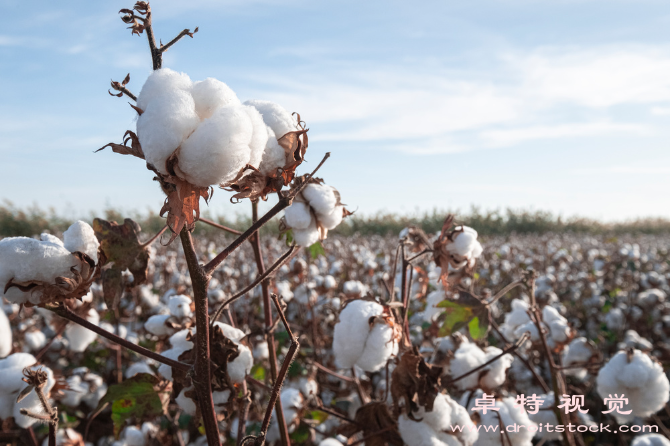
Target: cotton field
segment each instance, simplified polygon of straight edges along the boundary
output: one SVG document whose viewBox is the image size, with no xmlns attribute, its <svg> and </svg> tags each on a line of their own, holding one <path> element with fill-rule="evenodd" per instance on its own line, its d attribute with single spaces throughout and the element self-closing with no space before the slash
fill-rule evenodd
<svg viewBox="0 0 670 446">
<path fill-rule="evenodd" d="M 516 236 L 478 239 L 475 229 L 455 227 L 454 249 L 469 259 L 454 261 L 470 273 L 449 266 L 449 281 L 455 274 L 460 280 L 445 287 L 443 271 L 426 243 L 442 239 L 442 234 L 425 234 L 413 227 L 396 236 L 351 237 L 329 236 L 323 243 L 323 252 L 295 251 L 269 278 L 269 291 L 276 294 L 300 347 L 289 369 L 279 397 L 291 444 L 301 444 L 522 445 L 561 443 L 567 434 L 524 430 L 507 433 L 485 431 L 482 426 L 543 425 L 608 426 L 611 432 L 574 432 L 574 444 L 670 444 L 664 436 L 670 387 L 664 367 L 670 360 L 670 308 L 667 301 L 670 275 L 667 238 L 647 236 L 619 239 L 573 235 Z M 37 438 L 45 433 L 41 420 L 24 412 L 44 413 L 34 392 L 17 404 L 17 397 L 25 392 L 24 368 L 46 371 L 48 379 L 41 389 L 60 416 L 59 445 L 85 441 L 95 445 L 205 444 L 194 387 L 184 385 L 185 372 L 116 346 L 113 342 L 37 306 L 20 305 L 37 302 L 35 293 L 6 290 L 0 315 L 3 425 L 8 433 L 30 428 Z M 179 246 L 150 244 L 146 283 L 133 287 L 133 276 L 126 270 L 121 276 L 123 290 L 115 315 L 107 307 L 102 281 L 95 281 L 86 295 L 69 306 L 75 314 L 133 343 L 148 347 L 167 358 L 187 362 L 193 356 L 196 328 L 191 278 Z M 209 330 L 218 333 L 223 344 L 212 346 L 212 362 L 225 364 L 226 372 L 213 380 L 213 402 L 222 443 L 235 444 L 240 434 L 257 435 L 271 394 L 270 342 L 264 321 L 262 288 L 259 284 L 225 308 Z M 212 274 L 208 294 L 211 312 L 259 278 L 252 244 L 246 243 Z M 113 408 L 100 403 L 111 387 L 140 376 L 161 387 L 159 412 L 134 413 L 119 424 Z M 451 311 L 440 303 L 457 300 L 463 290 L 489 305 L 490 325 L 487 335 L 474 338 L 467 325 L 444 334 Z M 87 223 L 79 222 L 63 235 L 66 241 L 44 233 L 40 239 L 5 239 L 0 242 L 2 254 L 29 255 L 22 247 L 49 243 L 62 248 L 74 233 L 93 234 Z M 233 239 L 223 231 L 218 238 L 194 240 L 200 262 L 210 261 Z M 271 325 L 278 364 L 282 364 L 292 343 L 281 322 Z M 286 238 L 267 237 L 261 243 L 269 265 L 282 258 L 287 250 Z M 579 410 L 558 411 L 554 393 L 583 397 Z M 501 290 L 532 272 L 536 272 L 534 300 L 526 281 L 493 300 Z M 280 444 L 281 435 L 275 411 L 264 441 Z M 628 399 L 619 411 L 608 413 L 604 401 L 617 395 Z M 495 410 L 476 409 L 476 401 L 486 394 Z M 648 434 L 613 432 L 624 425 L 630 432 L 646 426 Z M 82 247 L 97 247 L 97 240 L 79 236 Z M 459 246 L 464 235 L 476 250 Z M 2 271 L 15 271 L 20 261 L 15 260 Z M 246 412 L 245 425 L 240 429 L 240 418 Z M 545 359 L 549 350 L 553 367 Z"/>
</svg>

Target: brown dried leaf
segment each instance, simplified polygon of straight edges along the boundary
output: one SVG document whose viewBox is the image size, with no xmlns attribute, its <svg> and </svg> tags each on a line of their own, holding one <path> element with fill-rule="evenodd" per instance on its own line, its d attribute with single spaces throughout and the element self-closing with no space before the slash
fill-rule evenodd
<svg viewBox="0 0 670 446">
<path fill-rule="evenodd" d="M 95 153 L 99 152 L 107 147 L 111 147 L 114 153 L 118 153 L 124 155 L 132 155 L 139 158 L 144 160 L 145 158 L 144 154 L 137 136 L 133 131 L 127 130 L 124 136 L 123 144 L 110 143 L 106 145 L 95 151 Z M 128 146 L 128 142 L 130 142 L 131 146 Z"/>
<path fill-rule="evenodd" d="M 129 105 L 139 114 L 137 115 L 141 115 L 145 112 L 142 109 L 134 105 L 129 103 Z"/>
<path fill-rule="evenodd" d="M 200 213 L 199 204 L 199 200 L 202 196 L 207 203 L 211 197 L 212 192 L 211 188 L 195 186 L 175 176 L 162 176 L 163 182 L 173 185 L 160 212 L 161 217 L 167 212 L 167 224 L 173 234 L 167 244 L 172 242 L 184 227 L 191 232 L 195 227 L 195 221 L 197 221 Z"/>
<path fill-rule="evenodd" d="M 402 355 L 398 364 L 392 373 L 391 392 L 396 412 L 401 412 L 401 404 L 404 400 L 404 408 L 409 418 L 415 420 L 413 412 L 417 411 L 421 405 L 428 411 L 432 410 L 434 401 L 440 389 L 440 378 L 442 371 L 442 367 L 435 367 L 426 363 L 424 359 L 419 355 L 411 351 L 407 351 Z"/>
<path fill-rule="evenodd" d="M 384 402 L 371 402 L 359 408 L 356 413 L 355 417 L 356 425 L 347 425 L 343 427 L 342 432 L 351 435 L 362 430 L 366 446 L 403 446 L 404 444 L 397 429 L 396 423 Z"/>
</svg>

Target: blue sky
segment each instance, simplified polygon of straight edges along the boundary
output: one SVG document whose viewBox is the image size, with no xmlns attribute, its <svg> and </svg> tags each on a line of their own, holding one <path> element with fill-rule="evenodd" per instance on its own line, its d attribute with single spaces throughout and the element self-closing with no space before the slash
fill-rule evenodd
<svg viewBox="0 0 670 446">
<path fill-rule="evenodd" d="M 468 210 L 472 204 L 484 209 L 525 208 L 618 221 L 644 216 L 670 216 L 670 40 L 670 5 L 660 0 L 617 0 L 337 1 L 200 1 L 154 0 L 152 4 L 156 35 L 166 42 L 184 28 L 201 28 L 193 40 L 186 38 L 165 54 L 164 66 L 188 73 L 194 81 L 213 76 L 229 84 L 241 99 L 269 99 L 300 113 L 310 129 L 309 166 L 315 166 L 327 150 L 333 154 L 320 174 L 341 192 L 344 202 L 364 215 L 380 211 L 409 212 L 438 209 Z M 125 100 L 107 95 L 109 80 L 131 75 L 130 90 L 137 93 L 152 68 L 145 36 L 131 36 L 116 12 L 133 1 L 2 1 L 4 19 L 0 37 L 0 167 L 0 197 L 22 208 L 35 203 L 76 217 L 111 206 L 128 210 L 159 210 L 163 197 L 141 161 L 107 152 L 91 153 L 108 142 L 120 142 L 125 129 L 134 129 L 134 113 Z M 247 212 L 247 206 L 229 204 L 227 191 L 216 191 L 210 209 L 217 214 Z"/>
</svg>

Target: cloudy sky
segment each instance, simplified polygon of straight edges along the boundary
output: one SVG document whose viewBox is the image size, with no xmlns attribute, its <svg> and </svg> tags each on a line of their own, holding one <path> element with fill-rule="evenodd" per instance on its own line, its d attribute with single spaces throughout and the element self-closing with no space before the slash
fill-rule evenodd
<svg viewBox="0 0 670 446">
<path fill-rule="evenodd" d="M 194 81 L 213 76 L 229 84 L 241 99 L 269 99 L 300 113 L 310 129 L 309 166 L 315 166 L 327 150 L 333 155 L 320 174 L 340 190 L 347 205 L 366 215 L 379 211 L 410 212 L 435 209 L 468 210 L 472 204 L 484 209 L 516 208 L 549 210 L 567 216 L 578 215 L 618 221 L 644 216 L 670 216 L 670 4 L 661 0 L 492 0 L 390 1 L 156 0 L 152 2 L 156 35 L 166 42 L 184 28 L 200 28 L 194 39 L 183 39 L 165 55 L 164 66 L 188 73 Z M 111 206 L 128 210 L 159 210 L 163 198 L 141 161 L 107 152 L 92 153 L 107 142 L 120 142 L 125 129 L 134 129 L 134 112 L 125 100 L 107 95 L 109 80 L 131 75 L 129 89 L 137 94 L 152 67 L 145 36 L 131 36 L 116 11 L 132 5 L 132 1 L 2 1 L 3 26 L 0 32 L 0 198 L 22 207 L 35 204 L 75 216 Z M 225 191 L 217 191 L 210 207 L 215 214 L 246 212 L 246 205 L 231 205 Z"/>
</svg>

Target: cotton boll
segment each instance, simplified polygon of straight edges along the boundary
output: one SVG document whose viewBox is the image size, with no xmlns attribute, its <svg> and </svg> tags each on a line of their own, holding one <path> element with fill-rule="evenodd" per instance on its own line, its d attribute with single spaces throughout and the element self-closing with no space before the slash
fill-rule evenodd
<svg viewBox="0 0 670 446">
<path fill-rule="evenodd" d="M 309 206 L 306 203 L 294 201 L 289 207 L 285 209 L 285 221 L 288 226 L 294 229 L 307 229 L 313 221 Z"/>
<path fill-rule="evenodd" d="M 317 213 L 324 214 L 329 214 L 338 203 L 338 197 L 334 188 L 330 186 L 321 184 L 310 183 L 303 189 L 302 194 L 309 203 L 309 204 Z"/>
<path fill-rule="evenodd" d="M 145 446 L 146 442 L 145 435 L 141 430 L 134 426 L 128 426 L 123 430 L 122 436 L 125 441 L 126 446 Z"/>
<path fill-rule="evenodd" d="M 583 337 L 579 337 L 572 340 L 564 349 L 562 353 L 562 362 L 564 367 L 566 367 L 565 372 L 567 375 L 574 376 L 578 379 L 584 379 L 588 373 L 587 368 L 577 367 L 570 367 L 576 364 L 584 364 L 588 362 L 595 353 L 587 338 Z"/>
<path fill-rule="evenodd" d="M 96 264 L 98 260 L 98 253 L 99 243 L 96 237 L 93 228 L 87 223 L 82 221 L 78 221 L 73 224 L 63 233 L 64 247 L 71 252 L 81 252 L 87 254 Z"/>
<path fill-rule="evenodd" d="M 243 339 L 246 335 L 242 330 L 235 328 L 230 325 L 220 322 L 215 322 L 213 325 L 220 328 L 225 336 L 232 341 L 237 344 Z"/>
<path fill-rule="evenodd" d="M 97 336 L 95 332 L 76 324 L 69 324 L 65 331 L 65 336 L 69 342 L 69 349 L 74 352 L 83 352 L 90 344 L 96 340 Z M 100 319 L 99 315 L 96 310 L 91 308 L 85 318 L 89 322 L 95 325 L 99 325 Z"/>
<path fill-rule="evenodd" d="M 38 413 L 43 413 L 43 408 L 36 393 L 33 391 L 21 401 L 14 404 L 13 411 L 14 418 L 17 425 L 23 428 L 27 428 L 33 425 L 37 420 L 31 417 L 21 414 L 21 410 L 25 409 L 31 412 Z M 48 396 L 55 383 L 53 373 L 50 368 L 43 366 L 32 366 L 31 371 L 40 368 L 47 373 L 47 382 L 42 391 Z M 20 387 L 19 392 L 28 385 L 21 381 L 23 385 Z M 14 401 L 16 401 L 17 393 L 14 397 Z M 13 379 L 16 379 L 14 375 Z"/>
<path fill-rule="evenodd" d="M 194 100 L 196 112 L 202 121 L 211 117 L 215 110 L 227 105 L 240 105 L 241 103 L 236 94 L 225 83 L 213 78 L 207 78 L 206 80 L 194 82 L 191 92 Z"/>
<path fill-rule="evenodd" d="M 653 433 L 649 434 L 639 435 L 634 438 L 630 446 L 670 446 L 670 442 L 667 438 L 662 435 Z"/>
<path fill-rule="evenodd" d="M 25 343 L 24 347 L 31 351 L 36 351 L 41 349 L 46 345 L 47 341 L 45 334 L 41 331 L 31 331 L 24 334 L 24 339 Z M 11 342 L 11 335 L 10 337 L 10 344 Z"/>
<path fill-rule="evenodd" d="M 89 391 L 89 387 L 88 383 L 82 381 L 81 377 L 77 375 L 74 375 L 67 379 L 67 384 L 69 388 L 62 391 L 64 395 L 61 399 L 61 403 L 67 406 L 72 407 L 76 407 L 80 405 L 81 400 L 85 394 Z"/>
<path fill-rule="evenodd" d="M 452 377 L 460 376 L 485 363 L 502 353 L 501 349 L 491 346 L 487 347 L 483 350 L 473 343 L 464 340 L 456 351 L 450 365 L 450 369 Z M 474 373 L 463 378 L 455 383 L 461 390 L 474 389 L 480 386 L 485 389 L 494 389 L 500 386 L 505 380 L 505 375 L 506 371 L 511 365 L 514 358 L 510 354 L 506 354 L 487 366 L 483 370 L 489 370 L 480 380 L 481 373 Z"/>
<path fill-rule="evenodd" d="M 266 125 L 270 127 L 275 134 L 277 139 L 279 139 L 289 132 L 298 130 L 296 119 L 285 109 L 279 105 L 270 101 L 260 100 L 247 100 L 244 104 L 254 107 L 259 111 Z"/>
<path fill-rule="evenodd" d="M 181 409 L 186 413 L 192 416 L 196 414 L 196 404 L 192 399 L 185 395 L 186 392 L 194 392 L 194 386 L 192 386 L 183 389 L 175 400 Z"/>
<path fill-rule="evenodd" d="M 445 300 L 445 293 L 441 286 L 439 289 L 435 290 L 428 294 L 426 301 L 426 306 L 423 315 L 425 321 L 430 322 L 434 321 L 444 310 L 441 308 L 436 307 L 441 301 Z"/>
<path fill-rule="evenodd" d="M 153 315 L 145 322 L 144 327 L 147 331 L 157 336 L 167 336 L 171 335 L 175 333 L 175 329 L 167 325 L 166 322 L 172 315 L 163 314 L 161 315 Z"/>
<path fill-rule="evenodd" d="M 499 428 L 501 420 L 504 426 L 519 425 L 523 424 L 526 428 L 520 428 L 515 432 L 507 432 L 512 445 L 517 446 L 532 446 L 532 439 L 534 435 L 534 429 L 537 429 L 537 424 L 532 421 L 523 407 L 515 407 L 515 398 L 511 397 L 507 397 L 495 401 L 495 406 L 500 409 L 497 411 L 488 410 L 484 415 L 480 409 L 476 411 L 479 415 L 481 420 L 480 422 L 479 436 L 474 446 L 502 446 Z M 470 400 L 468 408 L 470 414 L 478 398 L 482 398 L 482 391 L 478 389 L 472 397 L 468 391 L 462 396 L 461 403 Z M 488 430 L 483 426 L 491 426 Z M 496 428 L 495 432 L 493 429 L 494 425 Z"/>
<path fill-rule="evenodd" d="M 228 363 L 228 374 L 233 383 L 240 383 L 244 381 L 246 377 L 250 372 L 253 365 L 253 357 L 249 348 L 242 344 L 237 344 L 239 355 L 234 360 Z"/>
<path fill-rule="evenodd" d="M 163 174 L 167 174 L 166 161 L 178 147 L 182 146 L 185 141 L 198 127 L 200 120 L 195 111 L 195 105 L 192 97 L 189 92 L 178 90 L 173 90 L 165 92 L 151 101 L 137 121 L 137 134 L 147 161 L 155 167 Z M 179 163 L 181 167 L 183 153 L 180 152 Z"/>
<path fill-rule="evenodd" d="M 24 237 L 8 238 L 0 240 L 0 289 L 4 289 L 11 279 L 15 283 L 38 281 L 54 285 L 57 277 L 73 278 L 73 274 L 69 268 L 80 265 L 78 261 L 67 249 L 60 245 Z M 42 294 L 38 291 L 23 292 L 16 287 L 10 287 L 4 295 L 9 302 L 19 304 L 29 302 L 33 304 L 39 304 Z"/>
<path fill-rule="evenodd" d="M 528 415 L 531 420 L 539 425 L 549 424 L 554 426 L 559 424 L 553 409 L 555 401 L 553 391 L 545 395 L 540 395 L 539 399 L 543 400 L 542 404 L 538 407 L 537 413 L 529 413 Z M 554 431 L 550 432 L 545 429 L 541 432 L 538 431 L 535 435 L 535 437 L 543 439 L 547 441 L 554 440 L 558 440 L 562 438 L 562 434 Z"/>
<path fill-rule="evenodd" d="M 4 358 L 10 354 L 12 350 L 12 332 L 11 328 L 10 323 L 4 311 L 0 308 L 0 358 Z"/>
<path fill-rule="evenodd" d="M 253 127 L 252 137 L 249 143 L 249 147 L 251 151 L 248 163 L 255 168 L 259 168 L 266 147 L 268 142 L 268 136 L 267 127 L 263 121 L 262 117 L 258 111 L 254 108 L 248 106 L 243 108 L 249 117 Z"/>
<path fill-rule="evenodd" d="M 266 126 L 267 134 L 267 141 L 260 165 L 259 169 L 261 173 L 267 176 L 274 174 L 278 168 L 283 168 L 287 163 L 287 157 L 285 149 L 279 144 L 275 132 L 268 126 Z"/>
<path fill-rule="evenodd" d="M 175 317 L 180 318 L 190 317 L 192 313 L 190 305 L 191 305 L 192 301 L 190 297 L 185 295 L 179 295 L 175 296 L 171 296 L 168 302 L 168 307 L 171 315 Z"/>
<path fill-rule="evenodd" d="M 62 240 L 55 236 L 51 234 L 47 233 L 42 233 L 40 236 L 40 240 L 42 241 L 51 243 L 62 246 L 64 247 L 64 243 Z"/>
<path fill-rule="evenodd" d="M 224 413 L 227 404 L 230 398 L 230 391 L 231 390 L 227 389 L 222 391 L 212 391 L 212 397 L 215 409 L 217 413 Z"/>
<path fill-rule="evenodd" d="M 191 91 L 193 84 L 188 75 L 184 73 L 179 73 L 167 68 L 163 68 L 158 70 L 154 70 L 149 76 L 145 82 L 138 96 L 137 107 L 145 111 L 150 103 L 159 97 L 164 96 L 166 91 Z"/>
<path fill-rule="evenodd" d="M 66 428 L 64 429 L 59 429 L 56 433 L 55 438 L 55 442 L 56 446 L 85 445 L 89 446 L 92 443 L 84 443 L 82 435 L 73 429 L 71 428 Z M 49 438 L 48 436 L 43 440 L 42 446 L 49 446 Z"/>
<path fill-rule="evenodd" d="M 187 337 L 192 330 L 182 330 L 172 335 L 169 340 L 170 344 L 173 347 L 161 353 L 161 355 L 173 360 L 178 360 L 180 355 L 194 347 L 194 343 L 187 340 Z M 162 363 L 159 367 L 158 372 L 166 379 L 172 381 L 172 368 Z"/>
<path fill-rule="evenodd" d="M 327 438 L 325 439 L 319 443 L 319 446 L 344 446 L 341 442 L 334 438 Z"/>
<path fill-rule="evenodd" d="M 125 372 L 125 376 L 127 379 L 132 377 L 139 373 L 145 373 L 155 375 L 155 373 L 153 370 L 146 362 L 141 361 L 132 364 Z"/>
<path fill-rule="evenodd" d="M 253 354 L 254 357 L 260 360 L 264 360 L 269 358 L 269 348 L 267 342 L 263 341 L 257 344 L 254 349 Z"/>
<path fill-rule="evenodd" d="M 398 421 L 399 431 L 404 442 L 409 446 L 441 446 L 445 445 L 464 446 L 470 446 L 478 439 L 478 433 L 466 409 L 455 401 L 449 395 L 439 394 L 435 398 L 432 411 L 427 412 L 423 406 L 413 417 L 422 421 L 413 421 L 403 414 Z M 462 426 L 462 432 L 452 432 L 452 426 Z"/>
<path fill-rule="evenodd" d="M 616 331 L 623 329 L 625 321 L 625 317 L 622 310 L 619 308 L 612 308 L 607 314 L 605 318 L 606 325 L 609 330 Z"/>
<path fill-rule="evenodd" d="M 330 230 L 336 227 L 342 222 L 343 218 L 343 213 L 344 205 L 339 205 L 334 207 L 334 208 L 331 212 L 327 214 L 321 213 L 318 214 L 318 219 L 322 226 Z"/>
<path fill-rule="evenodd" d="M 319 241 L 320 237 L 320 233 L 316 226 L 316 224 L 313 219 L 309 227 L 305 229 L 293 229 L 293 236 L 294 240 L 299 246 L 308 247 Z"/>
<path fill-rule="evenodd" d="M 382 315 L 384 310 L 383 306 L 375 302 L 355 300 L 349 302 L 339 315 L 339 321 L 334 327 L 333 349 L 335 356 L 335 361 L 338 367 L 347 369 L 357 365 L 365 371 L 373 372 L 379 369 L 385 364 L 389 357 L 397 352 L 397 343 L 394 338 L 393 328 L 382 321 L 375 321 L 374 325 L 370 328 L 370 318 Z"/>
<path fill-rule="evenodd" d="M 621 421 L 631 420 L 635 417 L 646 418 L 661 409 L 670 398 L 670 384 L 661 365 L 639 350 L 633 350 L 630 360 L 626 351 L 620 351 L 612 357 L 608 363 L 599 371 L 597 378 L 597 390 L 602 398 L 623 394 L 629 401 L 624 410 L 632 410 L 630 415 L 616 415 L 617 419 Z"/>
<path fill-rule="evenodd" d="M 292 291 L 291 292 L 291 287 L 290 282 L 286 281 L 280 281 L 276 283 L 277 291 L 278 295 L 282 297 L 285 302 L 289 302 L 293 299 L 294 295 Z"/>
<path fill-rule="evenodd" d="M 454 437 L 449 438 L 447 435 L 444 442 L 439 438 L 437 433 L 423 422 L 416 422 L 410 419 L 404 414 L 398 418 L 398 429 L 404 444 L 411 446 L 461 446 L 461 443 Z"/>
<path fill-rule="evenodd" d="M 179 170 L 192 185 L 206 187 L 233 180 L 251 159 L 252 151 L 250 145 L 254 136 L 254 124 L 245 107 L 229 105 L 216 110 L 210 118 L 201 123 L 181 145 L 178 164 Z"/>
</svg>

